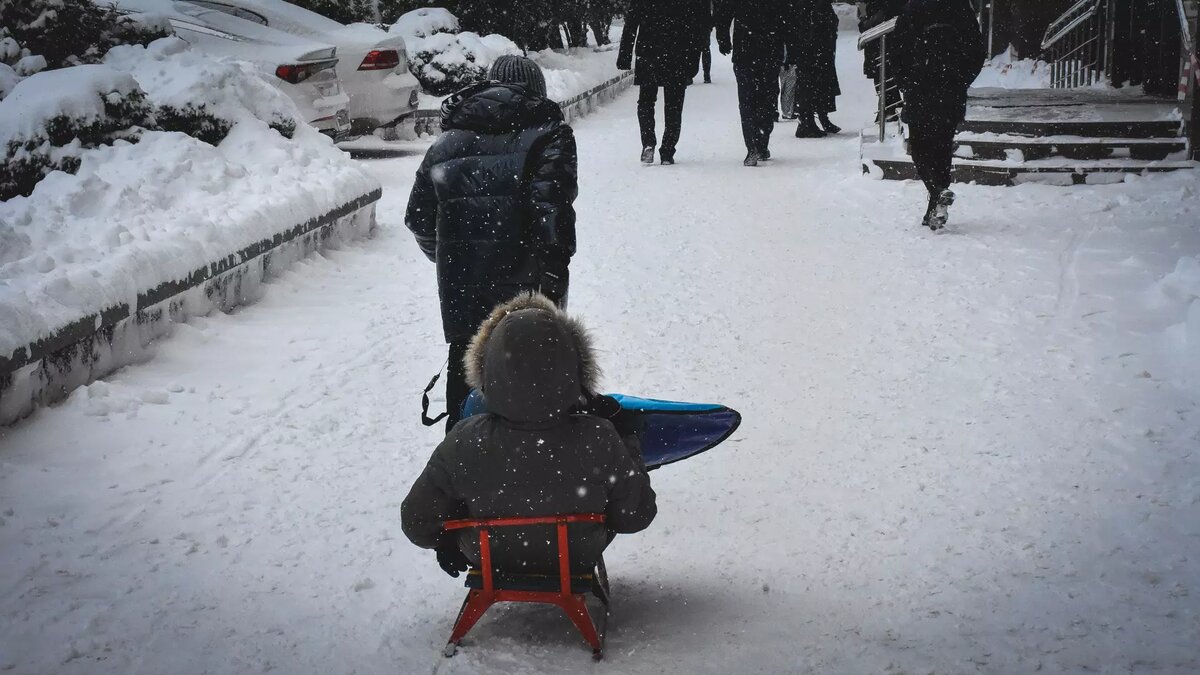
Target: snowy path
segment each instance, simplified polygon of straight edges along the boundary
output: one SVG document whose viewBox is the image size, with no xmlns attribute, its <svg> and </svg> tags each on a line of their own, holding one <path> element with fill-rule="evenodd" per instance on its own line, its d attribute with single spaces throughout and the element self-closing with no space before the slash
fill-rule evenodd
<svg viewBox="0 0 1200 675">
<path fill-rule="evenodd" d="M 370 163 L 386 184 L 378 238 L 301 262 L 247 309 L 182 325 L 148 364 L 127 369 L 0 434 L 0 673 L 179 673 L 650 672 L 1195 672 L 1200 669 L 1200 387 L 1162 349 L 1166 327 L 1184 320 L 1154 289 L 1180 258 L 1200 254 L 1200 198 L 1194 176 L 1159 177 L 1106 187 L 961 188 L 952 233 L 936 237 L 919 229 L 922 188 L 861 178 L 854 135 L 802 143 L 780 125 L 771 165 L 744 170 L 730 64 L 717 57 L 716 84 L 690 88 L 677 167 L 639 168 L 633 92 L 577 125 L 581 154 L 580 255 L 573 267 L 572 308 L 596 330 L 611 388 L 640 394 L 727 402 L 746 415 L 738 438 L 701 458 L 654 473 L 661 515 L 646 534 L 620 538 L 607 555 L 616 603 L 606 662 L 594 666 L 567 622 L 550 611 L 518 607 L 493 610 L 453 661 L 437 658 L 464 591 L 399 532 L 399 503 L 439 437 L 416 421 L 419 391 L 442 359 L 433 271 L 402 227 L 402 210 L 418 156 Z M 850 38 L 839 46 L 844 95 L 834 119 L 850 129 L 869 121 L 871 101 Z"/>
</svg>

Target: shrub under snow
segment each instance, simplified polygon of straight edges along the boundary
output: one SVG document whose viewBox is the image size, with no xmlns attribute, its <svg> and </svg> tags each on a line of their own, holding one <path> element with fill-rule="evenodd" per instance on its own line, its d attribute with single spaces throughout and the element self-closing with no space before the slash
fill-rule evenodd
<svg viewBox="0 0 1200 675">
<path fill-rule="evenodd" d="M 521 50 L 514 42 L 501 35 L 480 36 L 470 32 L 458 32 L 458 20 L 448 11 L 438 8 L 425 8 L 404 14 L 389 31 L 400 35 L 405 39 L 410 71 L 420 81 L 425 92 L 436 95 L 446 95 L 469 84 L 485 79 L 489 67 L 497 57 L 507 54 L 520 54 Z"/>
</svg>

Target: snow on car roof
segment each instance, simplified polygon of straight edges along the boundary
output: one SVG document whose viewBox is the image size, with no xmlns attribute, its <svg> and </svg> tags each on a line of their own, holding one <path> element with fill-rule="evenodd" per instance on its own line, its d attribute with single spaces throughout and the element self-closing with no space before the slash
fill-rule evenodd
<svg viewBox="0 0 1200 675">
<path fill-rule="evenodd" d="M 166 16 L 178 32 L 187 32 L 182 37 L 188 42 L 210 51 L 259 62 L 277 62 L 298 61 L 333 57 L 334 46 L 326 42 L 315 41 L 195 4 L 178 0 L 112 0 L 111 5 L 121 11 Z"/>
<path fill-rule="evenodd" d="M 271 27 L 293 34 L 309 36 L 327 40 L 333 38 L 338 42 L 350 42 L 364 44 L 375 43 L 388 37 L 387 32 L 368 23 L 357 23 L 346 25 L 306 9 L 282 0 L 197 0 L 198 3 L 210 6 L 222 5 L 245 10 L 264 16 Z"/>
</svg>

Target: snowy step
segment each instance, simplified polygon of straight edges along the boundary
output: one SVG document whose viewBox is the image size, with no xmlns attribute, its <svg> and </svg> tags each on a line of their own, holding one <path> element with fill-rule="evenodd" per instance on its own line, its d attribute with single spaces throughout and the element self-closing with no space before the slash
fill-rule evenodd
<svg viewBox="0 0 1200 675">
<path fill-rule="evenodd" d="M 1122 103 L 1043 105 L 992 105 L 985 100 L 972 99 L 968 106 L 965 121 L 959 130 L 974 133 L 989 133 L 1031 136 L 1074 136 L 1094 138 L 1148 138 L 1181 136 L 1183 126 L 1183 116 L 1178 104 L 1156 100 Z"/>
<path fill-rule="evenodd" d="M 1181 138 L 1091 138 L 1083 136 L 1053 136 L 1033 137 L 1007 134 L 985 133 L 966 131 L 956 137 L 955 156 L 967 159 L 1025 161 L 1060 157 L 1077 160 L 1130 159 L 1149 161 L 1159 161 L 1169 159 L 1186 159 L 1187 142 Z"/>
<path fill-rule="evenodd" d="M 968 160 L 956 158 L 953 165 L 953 177 L 955 182 L 997 186 L 1011 186 L 1026 183 L 1041 183 L 1055 185 L 1077 185 L 1122 182 L 1127 174 L 1159 173 L 1200 168 L 1200 163 L 1192 161 L 1145 161 L 1129 159 L 1073 160 L 1062 158 L 1016 162 L 996 160 Z M 886 180 L 915 180 L 919 177 L 909 156 L 871 158 L 863 154 L 863 171 Z"/>
</svg>

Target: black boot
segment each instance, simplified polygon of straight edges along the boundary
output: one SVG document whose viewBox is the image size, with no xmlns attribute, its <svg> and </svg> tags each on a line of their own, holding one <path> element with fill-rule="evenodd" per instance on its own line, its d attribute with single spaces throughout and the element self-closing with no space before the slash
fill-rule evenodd
<svg viewBox="0 0 1200 675">
<path fill-rule="evenodd" d="M 842 131 L 842 129 L 830 121 L 827 113 L 818 113 L 818 118 L 822 129 L 828 134 L 836 135 Z"/>
<path fill-rule="evenodd" d="M 654 152 L 655 150 L 653 146 L 644 147 L 640 158 L 642 163 L 648 165 L 654 163 Z"/>
<path fill-rule="evenodd" d="M 799 122 L 795 134 L 796 138 L 821 138 L 827 135 L 817 126 L 811 113 L 799 114 Z"/>
<path fill-rule="evenodd" d="M 660 149 L 660 163 L 663 165 L 674 165 L 675 161 L 674 160 L 675 153 L 674 149 L 669 150 L 665 149 Z"/>
<path fill-rule="evenodd" d="M 743 163 L 747 167 L 756 167 L 761 159 L 757 150 L 749 150 Z"/>
<path fill-rule="evenodd" d="M 955 194 L 948 188 L 931 193 L 929 203 L 923 224 L 935 232 L 944 228 L 948 220 L 948 210 L 955 200 Z"/>
</svg>

